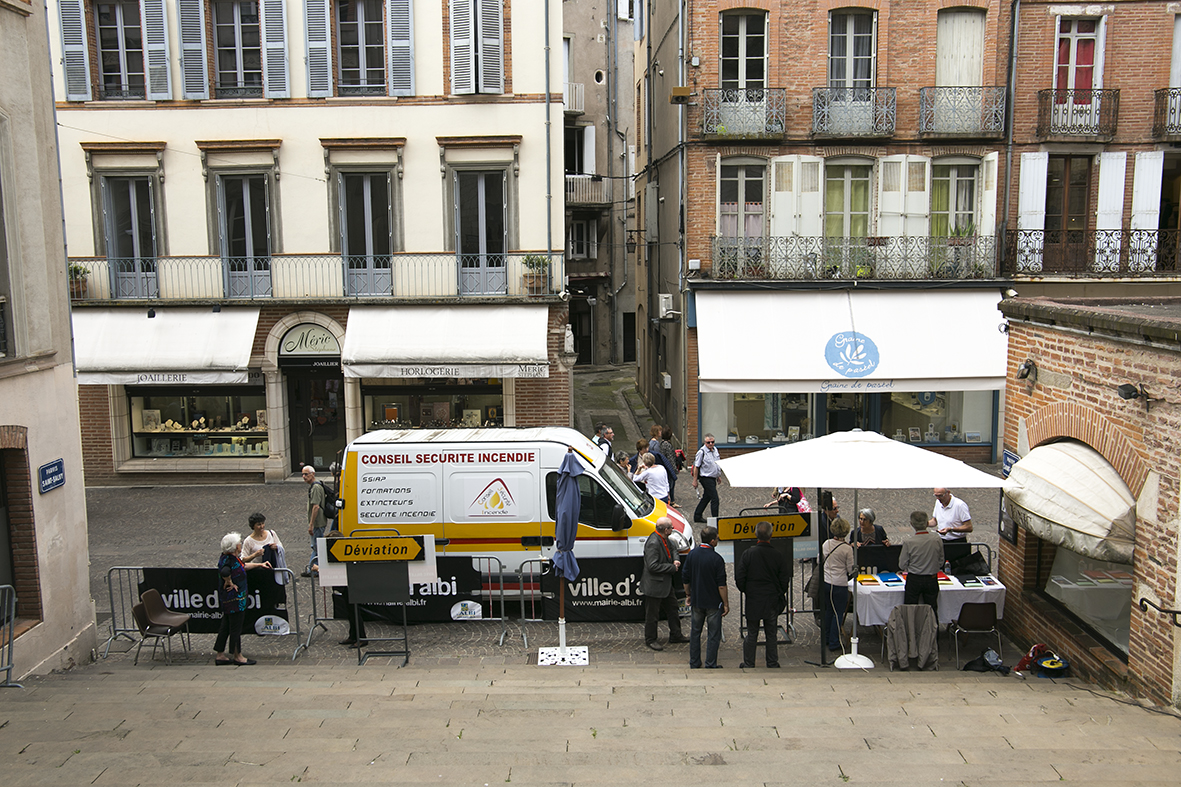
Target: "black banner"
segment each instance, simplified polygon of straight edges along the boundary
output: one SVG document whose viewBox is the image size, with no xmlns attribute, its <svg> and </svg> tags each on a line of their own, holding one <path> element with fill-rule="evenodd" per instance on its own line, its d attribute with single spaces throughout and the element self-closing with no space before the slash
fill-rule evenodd
<svg viewBox="0 0 1181 787">
<path fill-rule="evenodd" d="M 189 630 L 194 633 L 218 633 L 222 616 L 217 590 L 221 578 L 217 568 L 143 568 L 144 581 L 139 586 L 140 593 L 149 588 L 158 590 L 170 611 L 190 614 Z M 243 634 L 256 631 L 255 622 L 264 615 L 273 615 L 287 620 L 286 599 L 286 588 L 274 581 L 274 571 L 259 568 L 248 571 L 248 591 Z"/>
<path fill-rule="evenodd" d="M 454 620 L 480 620 L 492 614 L 488 598 L 481 594 L 483 578 L 474 566 L 471 558 L 437 556 L 436 561 L 438 579 L 432 583 L 411 583 L 410 601 L 406 605 L 408 622 L 450 622 Z M 369 621 L 386 621 L 400 625 L 402 621 L 401 604 L 361 604 L 363 619 Z M 343 595 L 338 588 L 333 597 L 333 618 L 347 620 L 351 615 L 351 606 L 344 602 Z"/>
<path fill-rule="evenodd" d="M 566 583 L 565 617 L 568 622 L 638 621 L 644 620 L 643 597 L 638 589 L 643 567 L 643 557 L 578 558 L 580 576 L 574 583 Z M 559 580 L 551 571 L 541 577 L 541 588 L 544 595 L 544 617 L 557 620 L 559 609 Z M 679 576 L 674 583 L 674 587 L 680 587 Z"/>
</svg>

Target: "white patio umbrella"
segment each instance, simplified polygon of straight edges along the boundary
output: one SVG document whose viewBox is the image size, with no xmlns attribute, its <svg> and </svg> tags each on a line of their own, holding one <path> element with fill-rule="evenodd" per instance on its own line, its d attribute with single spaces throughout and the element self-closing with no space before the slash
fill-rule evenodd
<svg viewBox="0 0 1181 787">
<path fill-rule="evenodd" d="M 796 486 L 853 489 L 906 489 L 928 487 L 969 488 L 1000 488 L 1005 486 L 1005 480 L 976 469 L 959 460 L 888 438 L 876 432 L 853 430 L 724 459 L 718 461 L 731 486 L 775 487 L 788 482 Z M 856 620 L 855 616 L 852 653 L 838 658 L 836 666 L 844 668 L 872 668 L 873 661 L 857 652 Z"/>
</svg>

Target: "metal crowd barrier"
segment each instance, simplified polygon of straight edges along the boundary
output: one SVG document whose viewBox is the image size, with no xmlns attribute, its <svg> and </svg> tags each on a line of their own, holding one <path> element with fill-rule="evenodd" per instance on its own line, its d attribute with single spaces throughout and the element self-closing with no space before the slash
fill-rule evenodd
<svg viewBox="0 0 1181 787">
<path fill-rule="evenodd" d="M 102 658 L 109 656 L 109 648 L 116 639 L 123 638 L 134 644 L 138 641 L 139 630 L 131 610 L 140 600 L 139 586 L 143 583 L 143 567 L 114 567 L 108 570 L 107 579 L 109 602 L 111 611 L 110 634 L 103 648 Z M 288 581 L 283 585 L 289 590 L 287 602 L 288 606 L 286 618 L 290 629 L 286 636 L 294 635 L 298 641 L 302 635 L 298 599 L 298 577 L 290 568 L 268 569 L 285 574 Z M 301 644 L 296 647 L 292 657 L 293 662 L 307 645 Z M 313 594 L 313 609 L 315 601 Z"/>
<path fill-rule="evenodd" d="M 547 558 L 541 558 L 523 561 L 518 571 L 518 587 L 521 610 L 522 636 L 524 647 L 528 648 L 527 633 L 523 624 L 527 622 L 538 622 L 544 620 L 544 595 L 541 590 L 541 577 L 552 570 L 552 562 Z M 536 563 L 536 571 L 526 569 Z"/>
<path fill-rule="evenodd" d="M 0 687 L 9 687 L 24 688 L 21 684 L 12 681 L 12 671 L 14 667 L 13 655 L 14 633 L 16 617 L 16 595 L 14 587 L 10 585 L 0 585 L 0 672 L 4 672 L 4 680 Z"/>
<path fill-rule="evenodd" d="M 507 624 L 508 618 L 504 579 L 504 564 L 499 558 L 489 555 L 477 555 L 472 557 L 473 563 L 481 578 L 481 592 L 489 601 L 489 615 L 483 620 L 501 621 L 501 631 L 498 645 L 503 646 L 507 633 Z M 493 615 L 495 605 L 499 605 L 499 616 Z"/>
<path fill-rule="evenodd" d="M 102 655 L 105 659 L 109 654 L 109 648 L 116 639 L 123 638 L 133 644 L 137 641 L 138 629 L 132 614 L 132 607 L 140 601 L 138 587 L 143 580 L 142 567 L 113 567 L 107 571 L 107 582 L 110 608 L 111 612 L 110 627 L 111 632 L 104 646 Z"/>
</svg>

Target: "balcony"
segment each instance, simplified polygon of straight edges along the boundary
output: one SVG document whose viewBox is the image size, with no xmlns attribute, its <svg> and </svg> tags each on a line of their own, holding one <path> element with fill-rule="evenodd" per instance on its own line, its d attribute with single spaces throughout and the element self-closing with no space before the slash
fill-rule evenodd
<svg viewBox="0 0 1181 787">
<path fill-rule="evenodd" d="M 1085 89 L 1062 90 L 1052 89 L 1038 91 L 1039 107 L 1037 134 L 1042 139 L 1064 139 L 1098 141 L 1110 141 L 1116 132 L 1119 98 L 1119 90 Z"/>
<path fill-rule="evenodd" d="M 563 90 L 563 103 L 564 113 L 568 115 L 580 115 L 584 113 L 584 84 L 580 83 L 564 83 Z"/>
<path fill-rule="evenodd" d="M 995 238 L 991 236 L 952 237 L 906 237 L 902 236 L 843 238 L 790 236 L 759 238 L 731 238 L 712 237 L 712 278 L 723 280 L 805 280 L 838 279 L 915 280 L 944 279 L 959 280 L 996 278 L 997 259 Z"/>
<path fill-rule="evenodd" d="M 567 206 L 577 205 L 582 206 L 605 206 L 611 203 L 612 192 L 610 179 L 605 179 L 599 176 L 586 174 L 566 174 L 565 179 L 565 201 Z"/>
<path fill-rule="evenodd" d="M 546 254 L 517 252 L 508 254 L 457 254 L 453 253 L 374 255 L 282 255 L 224 260 L 220 257 L 164 257 L 110 260 L 101 258 L 73 259 L 69 262 L 87 270 L 84 287 L 71 288 L 72 301 L 217 301 L 342 300 L 368 298 L 390 298 L 398 300 L 458 299 L 476 296 L 504 297 L 549 296 L 560 294 L 565 278 L 564 258 L 555 253 L 547 272 L 543 262 Z"/>
<path fill-rule="evenodd" d="M 1007 233 L 1003 274 L 1010 277 L 1017 276 L 1082 278 L 1127 277 L 1139 278 L 1178 277 L 1178 245 L 1181 239 L 1179 230 L 1120 230 L 1072 231 L 1012 230 Z"/>
<path fill-rule="evenodd" d="M 1177 142 L 1181 140 L 1181 88 L 1167 88 L 1155 90 L 1155 105 L 1153 131 L 1153 138 L 1161 141 Z"/>
<path fill-rule="evenodd" d="M 786 89 L 705 89 L 704 94 L 704 112 L 703 133 L 706 137 L 715 139 L 782 140 L 786 130 Z"/>
<path fill-rule="evenodd" d="M 1005 88 L 1001 86 L 982 87 L 928 87 L 920 89 L 920 134 L 926 137 L 977 138 L 999 138 L 1003 136 L 1005 116 Z"/>
<path fill-rule="evenodd" d="M 813 89 L 813 106 L 812 133 L 814 137 L 833 138 L 879 138 L 893 136 L 896 124 L 896 88 L 840 88 L 826 87 Z"/>
</svg>

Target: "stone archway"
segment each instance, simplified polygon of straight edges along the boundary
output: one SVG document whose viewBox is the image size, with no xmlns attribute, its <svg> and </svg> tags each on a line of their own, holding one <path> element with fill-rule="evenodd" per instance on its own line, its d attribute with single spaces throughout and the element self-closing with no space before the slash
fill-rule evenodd
<svg viewBox="0 0 1181 787">
<path fill-rule="evenodd" d="M 1139 498 L 1148 479 L 1149 467 L 1146 459 L 1137 448 L 1131 438 L 1116 424 L 1091 408 L 1081 404 L 1069 402 L 1046 405 L 1025 418 L 1026 434 L 1029 446 L 1035 447 L 1054 438 L 1067 437 L 1077 439 L 1100 453 L 1115 469 L 1128 486 L 1135 497 Z"/>
</svg>

